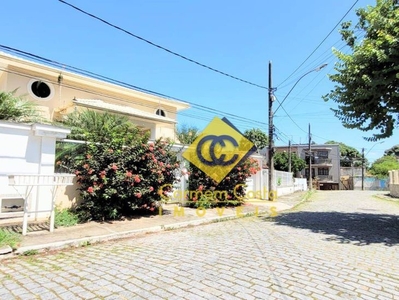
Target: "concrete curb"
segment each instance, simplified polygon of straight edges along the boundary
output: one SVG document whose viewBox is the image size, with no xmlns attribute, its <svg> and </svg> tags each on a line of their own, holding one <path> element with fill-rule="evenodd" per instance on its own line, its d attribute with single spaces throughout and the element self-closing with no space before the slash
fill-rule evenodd
<svg viewBox="0 0 399 300">
<path fill-rule="evenodd" d="M 199 219 L 163 225 L 158 225 L 150 227 L 139 229 L 117 232 L 103 235 L 83 237 L 84 238 L 71 239 L 49 243 L 19 247 L 14 252 L 4 256 L 0 256 L 0 260 L 26 254 L 31 251 L 35 253 L 40 253 L 55 250 L 59 250 L 74 247 L 81 247 L 86 245 L 133 237 L 139 235 L 148 234 L 178 229 L 207 224 L 232 220 L 242 218 L 256 216 L 267 216 L 271 214 L 270 207 L 274 205 L 272 201 L 269 206 L 263 207 L 258 209 L 257 212 L 252 211 L 250 212 L 242 212 L 242 215 L 230 214 L 221 216 L 207 217 L 200 217 Z M 280 208 L 276 207 L 276 212 L 288 211 L 309 200 L 312 194 L 313 193 L 306 193 L 300 201 L 294 205 L 289 205 L 285 208 Z"/>
<path fill-rule="evenodd" d="M 21 247 L 14 251 L 12 256 L 23 255 L 28 252 L 33 251 L 38 253 L 41 252 L 45 252 L 55 250 L 59 250 L 71 247 L 78 247 L 86 245 L 88 243 L 92 244 L 109 241 L 132 237 L 137 235 L 144 234 L 154 233 L 190 227 L 193 226 L 204 225 L 213 223 L 226 221 L 258 215 L 267 215 L 270 211 L 267 209 L 263 210 L 259 210 L 257 213 L 251 212 L 247 213 L 243 212 L 241 216 L 239 216 L 232 214 L 224 216 L 220 216 L 204 218 L 165 225 L 159 225 L 142 229 L 138 229 L 97 236 L 87 237 L 76 239 L 72 239 L 50 243 L 37 245 L 33 245 Z M 290 209 L 288 208 L 280 211 L 278 212 Z"/>
</svg>

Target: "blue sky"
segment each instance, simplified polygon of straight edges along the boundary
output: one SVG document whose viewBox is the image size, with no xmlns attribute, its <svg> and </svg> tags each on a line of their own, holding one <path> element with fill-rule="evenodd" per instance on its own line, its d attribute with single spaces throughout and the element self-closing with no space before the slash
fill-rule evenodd
<svg viewBox="0 0 399 300">
<path fill-rule="evenodd" d="M 310 123 L 313 140 L 317 143 L 333 140 L 344 143 L 361 151 L 364 147 L 367 160 L 372 161 L 382 156 L 385 150 L 399 143 L 397 129 L 394 136 L 381 143 L 367 142 L 362 137 L 371 134 L 357 130 L 345 129 L 329 109 L 336 106 L 333 102 L 324 102 L 321 97 L 334 87 L 326 75 L 332 73 L 336 60 L 331 51 L 333 47 L 346 51 L 337 28 L 328 36 L 330 32 L 353 5 L 355 6 L 344 20 L 357 20 L 354 9 L 376 4 L 374 0 L 289 0 L 272 1 L 256 0 L 239 1 L 215 0 L 127 0 L 109 1 L 67 0 L 72 4 L 154 43 L 213 68 L 261 86 L 268 87 L 268 62 L 272 61 L 272 77 L 277 99 L 281 102 L 289 91 L 294 88 L 275 115 L 274 121 L 278 138 L 275 145 L 287 145 L 289 139 L 294 143 L 304 143 L 308 141 L 308 126 Z M 182 59 L 87 16 L 56 0 L 46 0 L 31 1 L 16 0 L 2 2 L 2 29 L 0 33 L 0 44 L 35 54 L 56 61 L 106 76 L 178 99 L 212 109 L 207 111 L 195 107 L 179 114 L 179 123 L 203 129 L 214 116 L 226 117 L 242 131 L 253 128 L 259 128 L 268 133 L 268 94 L 267 90 L 222 75 Z M 311 72 L 305 76 L 293 87 L 300 77 L 324 63 L 329 65 L 318 72 Z"/>
</svg>

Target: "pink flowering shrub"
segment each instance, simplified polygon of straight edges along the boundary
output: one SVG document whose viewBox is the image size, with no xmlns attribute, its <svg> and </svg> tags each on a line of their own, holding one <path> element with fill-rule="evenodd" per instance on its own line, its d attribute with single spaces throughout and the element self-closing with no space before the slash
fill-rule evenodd
<svg viewBox="0 0 399 300">
<path fill-rule="evenodd" d="M 96 220 L 119 219 L 134 214 L 137 210 L 156 211 L 161 199 L 160 190 L 163 185 L 173 184 L 176 179 L 175 173 L 179 166 L 175 153 L 170 149 L 170 145 L 162 140 L 154 143 L 139 143 L 129 146 L 120 146 L 113 144 L 88 144 L 84 158 L 78 161 L 75 170 L 83 202 L 76 209 L 84 220 Z"/>
<path fill-rule="evenodd" d="M 256 159 L 248 158 L 238 164 L 237 164 L 225 178 L 218 184 L 212 179 L 194 165 L 190 165 L 190 172 L 189 187 L 187 195 L 187 205 L 191 207 L 199 207 L 208 208 L 212 207 L 233 206 L 242 205 L 244 202 L 246 179 L 255 174 L 261 169 Z"/>
</svg>

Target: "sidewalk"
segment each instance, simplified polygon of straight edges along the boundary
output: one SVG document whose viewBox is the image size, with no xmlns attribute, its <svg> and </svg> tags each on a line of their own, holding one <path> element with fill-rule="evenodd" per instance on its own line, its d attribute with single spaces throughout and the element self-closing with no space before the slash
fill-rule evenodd
<svg viewBox="0 0 399 300">
<path fill-rule="evenodd" d="M 298 192 L 293 194 L 281 196 L 276 201 L 270 202 L 266 200 L 252 200 L 247 202 L 244 206 L 237 208 L 225 208 L 202 210 L 198 210 L 193 208 L 179 207 L 173 204 L 165 205 L 163 211 L 162 215 L 143 216 L 123 221 L 116 221 L 100 223 L 96 222 L 91 222 L 69 227 L 60 227 L 55 229 L 53 233 L 48 232 L 48 224 L 42 223 L 32 227 L 33 230 L 23 237 L 20 246 L 13 254 L 22 254 L 27 251 L 48 251 L 73 246 L 78 246 L 97 242 L 129 237 L 142 234 L 198 225 L 241 217 L 248 215 L 274 215 L 282 211 L 290 209 L 302 202 L 307 192 Z"/>
</svg>

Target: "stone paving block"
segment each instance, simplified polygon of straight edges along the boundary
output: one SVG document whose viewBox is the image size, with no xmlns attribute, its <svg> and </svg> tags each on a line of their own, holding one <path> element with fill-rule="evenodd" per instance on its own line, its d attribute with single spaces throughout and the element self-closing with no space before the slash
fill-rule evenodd
<svg viewBox="0 0 399 300">
<path fill-rule="evenodd" d="M 236 284 L 234 285 L 238 285 L 243 288 L 250 288 L 253 284 L 247 281 L 239 279 L 235 279 L 233 282 Z"/>
<path fill-rule="evenodd" d="M 97 295 L 101 297 L 106 297 L 112 295 L 113 293 L 112 291 L 105 287 L 101 287 L 97 289 L 89 290 L 91 291 Z"/>
<path fill-rule="evenodd" d="M 68 291 L 67 292 L 59 294 L 56 298 L 52 298 L 54 299 L 58 299 L 57 298 L 59 299 L 68 300 L 73 300 L 77 299 L 77 296 L 72 293 Z"/>
<path fill-rule="evenodd" d="M 251 300 L 255 300 L 256 298 L 255 296 L 248 294 L 240 292 L 239 291 L 236 295 L 235 293 L 235 297 L 239 298 L 240 299 Z"/>
<path fill-rule="evenodd" d="M 22 297 L 22 295 L 27 294 L 29 294 L 29 291 L 22 287 L 19 287 L 11 290 L 13 295 L 15 295 L 17 297 Z"/>
<path fill-rule="evenodd" d="M 362 299 L 370 300 L 374 300 L 378 298 L 368 296 L 366 295 L 362 295 Z M 357 299 L 359 297 L 355 298 L 351 298 L 353 299 Z"/>
<path fill-rule="evenodd" d="M 104 297 L 104 300 L 125 300 L 125 298 L 120 296 L 116 294 L 114 294 Z"/>
<path fill-rule="evenodd" d="M 273 290 L 267 287 L 255 284 L 256 285 L 254 285 L 250 288 L 256 291 L 255 292 L 251 294 L 256 294 L 260 293 L 264 295 L 269 295 L 273 293 Z"/>
<path fill-rule="evenodd" d="M 310 295 L 312 293 L 304 288 L 306 287 L 302 287 L 295 285 L 291 285 L 290 283 L 290 285 L 287 289 L 293 292 L 296 292 L 300 294 L 306 295 Z"/>
<path fill-rule="evenodd" d="M 122 298 L 120 299 L 134 299 L 134 298 L 136 294 L 136 293 L 126 290 L 122 290 L 124 291 L 121 291 L 117 293 L 116 294 L 120 297 Z M 154 294 L 152 297 L 155 298 L 156 298 Z"/>
<path fill-rule="evenodd" d="M 395 295 L 390 293 L 386 291 L 378 290 L 376 290 L 372 288 L 368 291 L 371 293 L 375 295 L 377 295 L 377 299 L 379 297 L 385 298 L 384 297 L 387 299 L 394 299 L 395 297 Z"/>
<path fill-rule="evenodd" d="M 378 295 L 377 298 L 374 299 L 377 299 L 382 300 L 395 299 L 395 298 L 391 296 L 388 298 L 384 296 L 380 295 Z"/>
<path fill-rule="evenodd" d="M 378 284 L 373 283 L 369 281 L 366 281 L 362 279 L 358 281 L 358 283 L 363 285 L 371 289 L 378 290 L 382 290 L 382 286 Z"/>
<path fill-rule="evenodd" d="M 221 285 L 218 287 L 216 288 L 223 294 L 221 295 L 226 294 L 234 294 L 238 292 L 232 288 L 232 284 L 227 285 L 229 286 Z"/>
<path fill-rule="evenodd" d="M 325 294 L 332 295 L 337 295 L 339 292 L 330 287 L 329 287 L 325 285 L 320 285 L 316 286 L 316 289 L 320 292 L 324 292 Z"/>
<path fill-rule="evenodd" d="M 191 300 L 202 300 L 205 299 L 201 296 L 195 294 L 190 291 L 188 291 L 184 299 Z M 223 299 L 223 296 L 221 296 L 221 299 Z M 229 299 L 231 299 L 230 297 Z"/>
<path fill-rule="evenodd" d="M 396 289 L 393 289 L 386 287 L 384 288 L 384 292 L 385 292 L 393 296 L 395 299 L 399 299 L 399 287 L 396 287 Z"/>
<path fill-rule="evenodd" d="M 347 285 L 340 283 L 342 284 L 334 284 L 331 288 L 338 291 L 341 296 L 343 294 L 348 295 L 357 295 L 356 291 L 355 293 L 355 288 L 352 286 Z"/>
<path fill-rule="evenodd" d="M 294 292 L 291 295 L 291 297 L 294 297 L 296 299 L 301 300 L 316 299 L 318 298 L 311 297 L 310 299 L 310 296 L 302 293 Z"/>
<path fill-rule="evenodd" d="M 320 199 L 303 204 L 301 209 L 283 214 L 272 221 L 264 222 L 262 218 L 250 218 L 148 235 L 80 248 L 72 248 L 58 253 L 38 255 L 30 258 L 22 257 L 10 260 L 0 266 L 0 300 L 3 294 L 10 296 L 6 288 L 13 288 L 22 294 L 24 290 L 40 292 L 55 292 L 55 299 L 64 299 L 72 295 L 71 299 L 78 299 L 81 295 L 70 292 L 88 293 L 88 297 L 95 294 L 95 299 L 158 299 L 163 297 L 159 291 L 164 291 L 173 299 L 246 299 L 253 297 L 259 299 L 313 299 L 365 299 L 375 297 L 389 299 L 399 298 L 399 279 L 394 275 L 399 273 L 399 266 L 393 262 L 399 256 L 399 242 L 389 247 L 380 241 L 358 246 L 346 236 L 348 243 L 342 243 L 339 235 L 344 233 L 328 234 L 321 232 L 319 228 L 325 229 L 324 218 L 332 214 L 338 218 L 339 229 L 345 225 L 351 214 L 359 215 L 355 207 L 373 207 L 373 212 L 381 210 L 380 203 L 375 204 L 375 199 L 362 196 L 361 203 L 356 205 L 356 199 L 351 199 L 349 208 L 343 205 L 338 193 L 323 193 Z M 372 227 L 367 233 L 377 239 L 380 232 L 374 233 Z M 334 222 L 329 225 L 329 230 L 334 230 Z M 332 208 L 341 205 L 339 211 Z M 393 213 L 391 208 L 384 213 Z"/>
</svg>

